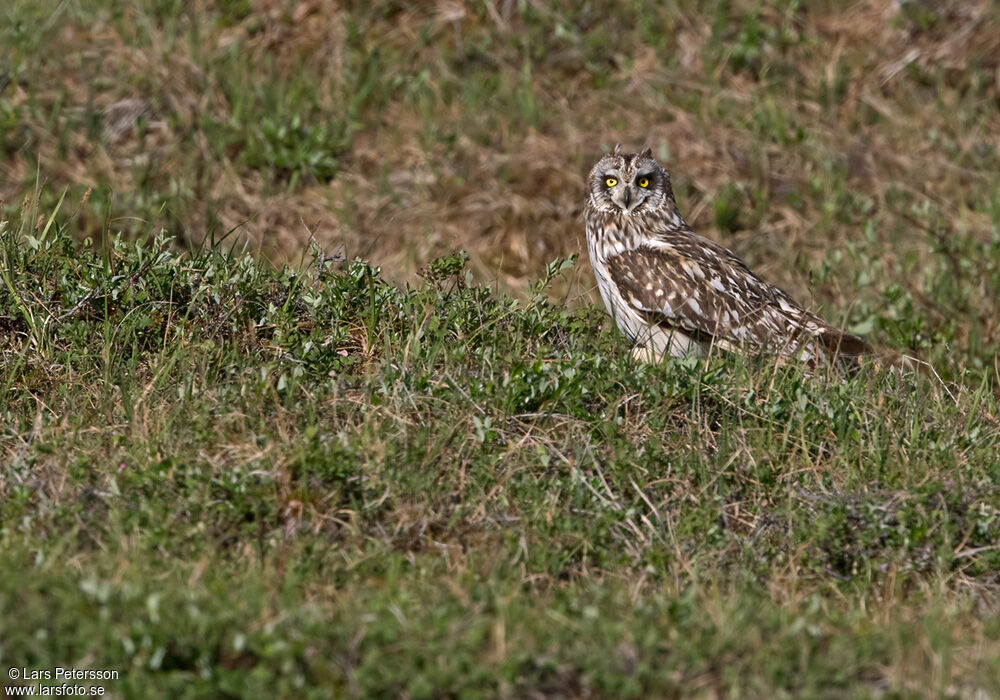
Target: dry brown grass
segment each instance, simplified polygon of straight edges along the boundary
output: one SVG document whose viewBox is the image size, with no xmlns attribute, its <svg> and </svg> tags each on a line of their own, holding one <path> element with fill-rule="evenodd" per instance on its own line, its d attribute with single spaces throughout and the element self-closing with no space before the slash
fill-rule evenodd
<svg viewBox="0 0 1000 700">
<path fill-rule="evenodd" d="M 551 258 L 582 252 L 582 181 L 589 165 L 609 144 L 651 145 L 670 163 L 690 222 L 748 257 L 764 274 L 805 296 L 805 274 L 858 234 L 863 221 L 838 221 L 823 209 L 834 174 L 841 172 L 851 193 L 875 202 L 870 214 L 888 257 L 900 243 L 899 205 L 886 202 L 888 186 L 911 202 L 932 201 L 966 230 L 989 230 L 989 216 L 979 203 L 995 182 L 996 134 L 1000 132 L 1000 40 L 996 8 L 989 1 L 942 3 L 930 30 L 904 17 L 891 0 L 820 4 L 788 11 L 740 2 L 724 35 L 737 35 L 742 11 L 758 9 L 763 25 L 786 28 L 795 41 L 785 48 L 762 41 L 759 58 L 741 66 L 718 40 L 712 14 L 688 6 L 660 12 L 671 22 L 669 34 L 646 39 L 602 4 L 581 20 L 568 3 L 530 3 L 534 13 L 519 12 L 510 2 L 360 5 L 329 0 L 265 0 L 233 24 L 202 23 L 197 44 L 190 40 L 194 16 L 216 16 L 224 5 L 205 1 L 176 21 L 159 23 L 148 10 L 126 3 L 123 18 L 64 15 L 52 37 L 60 56 L 32 63 L 30 78 L 7 94 L 15 107 L 37 104 L 26 124 L 31 143 L 3 161 L 0 199 L 12 204 L 34 187 L 37 165 L 48 187 L 110 188 L 119 202 L 131 202 L 135 193 L 182 184 L 190 194 L 172 204 L 163 224 L 192 242 L 232 229 L 273 260 L 295 260 L 313 235 L 323 247 L 369 258 L 397 279 L 410 279 L 432 257 L 461 247 L 469 251 L 479 273 L 517 291 Z M 341 157 L 341 171 L 331 182 L 304 181 L 290 191 L 212 147 L 201 125 L 205 117 L 224 124 L 236 119 L 216 68 L 220 56 L 233 49 L 264 80 L 280 80 L 308 70 L 319 109 L 335 109 L 349 87 L 350 53 L 376 51 L 396 62 L 383 65 L 403 86 L 367 111 Z M 537 23 L 567 26 L 573 37 L 536 59 L 521 98 L 534 100 L 539 114 L 530 120 L 511 113 L 518 99 L 465 98 L 466 80 L 481 80 L 478 60 L 515 88 L 526 62 L 522 38 Z M 743 193 L 746 212 L 732 232 L 714 228 L 713 203 L 721 188 L 732 185 Z M 770 110 L 801 130 L 802 137 L 779 143 L 748 127 L 746 115 Z M 602 22 L 622 42 L 601 48 L 586 47 L 587 34 Z M 95 236 L 103 224 L 102 213 L 80 207 L 80 233 Z M 72 116 L 99 114 L 100 131 L 84 128 Z M 832 104 L 822 104 L 823 84 L 842 86 Z M 905 232 L 901 245 L 926 246 L 919 232 Z M 829 285 L 813 292 L 833 302 L 841 291 Z M 346 18 L 364 27 L 351 45 Z M 432 126 L 451 135 L 444 143 L 430 133 Z M 968 113 L 969 93 L 980 112 Z M 804 193 L 812 178 L 819 189 Z M 421 95 L 406 94 L 418 82 Z"/>
</svg>

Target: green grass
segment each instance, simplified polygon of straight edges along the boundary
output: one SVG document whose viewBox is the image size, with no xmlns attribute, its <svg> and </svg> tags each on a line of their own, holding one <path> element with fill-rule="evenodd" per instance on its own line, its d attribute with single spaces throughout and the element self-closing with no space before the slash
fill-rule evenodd
<svg viewBox="0 0 1000 700">
<path fill-rule="evenodd" d="M 102 249 L 77 244 L 63 233 L 65 214 L 35 231 L 28 210 L 3 225 L 0 319 L 4 373 L 0 389 L 0 568 L 0 665 L 37 668 L 61 665 L 118 669 L 122 679 L 103 683 L 117 697 L 519 696 L 531 693 L 625 697 L 735 694 L 762 697 L 921 695 L 959 697 L 997 687 L 1000 677 L 994 595 L 1000 560 L 1000 437 L 995 379 L 946 388 L 930 378 L 863 372 L 854 377 L 807 377 L 798 369 L 736 356 L 638 366 L 603 316 L 549 301 L 550 276 L 522 303 L 472 281 L 461 255 L 435 261 L 417 288 L 392 286 L 364 262 L 279 269 L 217 248 L 176 254 L 162 237 L 134 244 L 113 236 Z M 548 275 L 568 274 L 573 261 L 555 262 Z"/>
</svg>

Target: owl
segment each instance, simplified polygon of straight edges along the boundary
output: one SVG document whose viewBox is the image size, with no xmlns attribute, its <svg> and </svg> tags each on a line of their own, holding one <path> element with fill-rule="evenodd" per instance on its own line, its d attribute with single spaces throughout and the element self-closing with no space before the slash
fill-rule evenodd
<svg viewBox="0 0 1000 700">
<path fill-rule="evenodd" d="M 667 356 L 704 355 L 715 349 L 773 355 L 806 362 L 811 368 L 828 361 L 841 366 L 856 367 L 861 356 L 871 352 L 870 346 L 860 338 L 837 329 L 802 307 L 781 289 L 758 278 L 733 252 L 693 231 L 680 214 L 672 190 L 669 172 L 653 158 L 649 148 L 640 153 L 621 153 L 619 147 L 598 161 L 589 174 L 585 218 L 589 255 L 603 302 L 619 328 L 634 344 L 633 355 L 644 361 L 657 361 Z"/>
</svg>

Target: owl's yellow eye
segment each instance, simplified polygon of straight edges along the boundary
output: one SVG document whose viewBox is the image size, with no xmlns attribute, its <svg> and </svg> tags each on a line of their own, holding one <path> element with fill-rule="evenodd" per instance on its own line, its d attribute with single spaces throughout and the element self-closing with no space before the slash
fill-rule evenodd
<svg viewBox="0 0 1000 700">
<path fill-rule="evenodd" d="M 613 187 L 617 185 L 618 181 L 616 178 L 612 177 L 607 177 L 605 181 L 605 182 L 608 187 Z"/>
<path fill-rule="evenodd" d="M 650 185 L 650 181 L 648 177 L 641 177 L 637 182 L 638 185 L 642 188 L 646 188 Z"/>
</svg>

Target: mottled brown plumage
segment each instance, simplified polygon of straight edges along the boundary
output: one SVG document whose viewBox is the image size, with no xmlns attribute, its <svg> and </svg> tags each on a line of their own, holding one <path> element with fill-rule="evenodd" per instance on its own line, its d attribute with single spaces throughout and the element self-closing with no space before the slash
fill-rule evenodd
<svg viewBox="0 0 1000 700">
<path fill-rule="evenodd" d="M 647 151 L 637 154 L 621 154 L 617 150 L 594 165 L 589 177 L 590 191 L 585 209 L 588 248 L 601 296 L 621 331 L 635 343 L 637 356 L 650 360 L 693 353 L 703 354 L 714 348 L 791 357 L 814 365 L 822 361 L 855 364 L 859 356 L 872 351 L 864 340 L 833 327 L 799 305 L 782 290 L 758 278 L 732 252 L 693 231 L 681 217 L 672 192 L 669 173 Z"/>
</svg>

